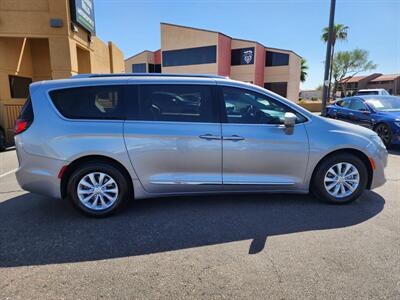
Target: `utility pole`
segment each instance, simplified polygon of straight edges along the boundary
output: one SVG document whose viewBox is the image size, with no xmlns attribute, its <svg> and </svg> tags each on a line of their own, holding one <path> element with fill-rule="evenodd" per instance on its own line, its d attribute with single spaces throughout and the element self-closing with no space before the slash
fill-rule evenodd
<svg viewBox="0 0 400 300">
<path fill-rule="evenodd" d="M 327 46 L 326 55 L 325 66 L 324 81 L 323 85 L 322 102 L 321 115 L 325 117 L 326 113 L 327 100 L 329 96 L 328 94 L 328 90 L 330 74 L 330 66 L 332 63 L 331 59 L 331 55 L 333 39 L 334 20 L 335 10 L 336 0 L 331 0 L 330 9 L 329 26 L 329 30 Z"/>
</svg>

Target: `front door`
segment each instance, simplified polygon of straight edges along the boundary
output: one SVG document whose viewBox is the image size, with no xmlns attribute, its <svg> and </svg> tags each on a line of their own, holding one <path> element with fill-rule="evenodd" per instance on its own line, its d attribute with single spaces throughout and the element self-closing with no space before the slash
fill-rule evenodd
<svg viewBox="0 0 400 300">
<path fill-rule="evenodd" d="M 226 115 L 225 121 L 222 125 L 223 147 L 223 182 L 226 189 L 247 189 L 271 189 L 280 190 L 297 189 L 303 185 L 308 161 L 308 139 L 305 128 L 301 123 L 306 121 L 305 117 L 297 113 L 298 121 L 293 130 L 289 130 L 282 125 L 285 112 L 295 112 L 285 105 L 269 96 L 248 90 L 231 87 L 221 87 L 220 94 L 224 103 Z"/>
<path fill-rule="evenodd" d="M 371 116 L 371 112 L 364 102 L 360 99 L 354 98 L 351 101 L 350 107 L 350 111 L 349 115 L 350 115 L 349 121 L 358 125 L 366 127 L 371 129 L 373 128 L 373 124 Z"/>
<path fill-rule="evenodd" d="M 213 92 L 216 85 L 166 85 L 158 84 L 156 85 L 140 85 L 139 102 L 136 108 L 132 107 L 136 101 L 129 101 L 130 94 L 134 98 L 136 86 L 130 87 L 126 97 L 128 103 L 129 117 L 124 126 L 124 136 L 128 153 L 134 169 L 145 190 L 152 193 L 183 192 L 212 191 L 222 189 L 222 154 L 221 125 L 215 108 L 218 107 L 213 99 Z"/>
</svg>

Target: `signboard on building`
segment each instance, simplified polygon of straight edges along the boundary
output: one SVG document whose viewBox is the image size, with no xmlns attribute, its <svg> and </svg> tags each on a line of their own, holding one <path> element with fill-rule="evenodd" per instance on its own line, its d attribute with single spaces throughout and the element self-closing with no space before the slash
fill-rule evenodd
<svg viewBox="0 0 400 300">
<path fill-rule="evenodd" d="M 242 53 L 241 62 L 242 65 L 249 64 L 253 64 L 254 62 L 254 47 L 250 48 L 246 48 L 242 49 Z"/>
<path fill-rule="evenodd" d="M 84 28 L 90 32 L 94 34 L 95 33 L 95 29 L 94 6 L 94 0 L 70 0 L 72 22 L 73 22 L 80 25 Z"/>
</svg>

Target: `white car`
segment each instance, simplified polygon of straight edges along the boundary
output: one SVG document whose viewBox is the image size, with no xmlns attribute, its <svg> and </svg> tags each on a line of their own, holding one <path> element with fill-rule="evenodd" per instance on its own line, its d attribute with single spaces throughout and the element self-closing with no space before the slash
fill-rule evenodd
<svg viewBox="0 0 400 300">
<path fill-rule="evenodd" d="M 384 89 L 362 89 L 358 91 L 356 95 L 387 95 L 391 95 Z"/>
</svg>

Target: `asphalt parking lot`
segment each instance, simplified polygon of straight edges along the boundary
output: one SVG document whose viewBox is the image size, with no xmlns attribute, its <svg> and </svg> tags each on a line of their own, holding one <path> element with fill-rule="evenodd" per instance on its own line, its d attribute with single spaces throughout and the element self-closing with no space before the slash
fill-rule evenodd
<svg viewBox="0 0 400 300">
<path fill-rule="evenodd" d="M 69 203 L 24 192 L 18 186 L 13 171 L 17 166 L 15 151 L 0 152 L 0 299 L 83 299 L 104 298 L 147 299 L 151 298 L 176 299 L 190 298 L 237 299 L 300 299 L 304 298 L 323 299 L 400 299 L 400 149 L 391 151 L 387 173 L 388 183 L 381 188 L 364 193 L 360 199 L 349 205 L 340 206 L 324 204 L 307 195 L 256 195 L 165 198 L 133 202 L 124 212 L 106 219 L 94 219 L 85 217 L 73 209 Z"/>
</svg>

